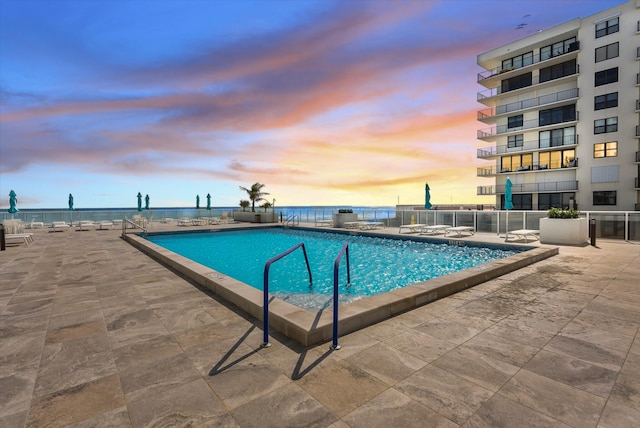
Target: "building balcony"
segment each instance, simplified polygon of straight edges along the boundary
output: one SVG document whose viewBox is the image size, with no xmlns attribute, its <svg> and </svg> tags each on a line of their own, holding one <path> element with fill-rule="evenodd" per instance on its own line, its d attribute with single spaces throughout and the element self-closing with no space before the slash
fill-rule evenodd
<svg viewBox="0 0 640 428">
<path fill-rule="evenodd" d="M 535 183 L 513 184 L 512 187 L 512 193 L 546 193 L 553 192 L 578 191 L 578 181 L 564 181 L 562 182 L 551 182 Z M 483 196 L 501 194 L 506 192 L 506 185 L 498 185 L 496 186 L 477 186 L 477 196 Z"/>
<path fill-rule="evenodd" d="M 636 138 L 640 138 L 640 125 L 637 125 L 635 131 L 635 136 Z"/>
<path fill-rule="evenodd" d="M 503 168 L 499 170 L 494 166 L 488 167 L 477 167 L 477 177 L 491 177 L 503 174 L 515 174 L 531 172 L 547 171 L 551 170 L 569 168 L 569 166 L 565 166 L 559 162 L 556 164 L 542 164 L 534 163 L 531 165 L 521 166 L 517 167 L 512 170 L 508 168 Z M 578 167 L 576 162 L 570 168 Z"/>
<path fill-rule="evenodd" d="M 635 110 L 636 112 L 640 112 L 640 99 L 638 99 L 637 101 L 636 99 Z"/>
<path fill-rule="evenodd" d="M 477 93 L 477 101 L 485 104 L 489 104 L 490 99 L 500 95 L 507 94 L 511 95 L 524 90 L 529 91 L 533 89 L 537 89 L 542 85 L 547 85 L 551 84 L 554 85 L 558 84 L 562 81 L 577 79 L 579 72 L 579 66 L 576 67 L 576 72 L 568 75 L 541 82 L 539 76 L 535 76 L 532 80 L 532 85 L 521 87 L 521 88 L 503 91 L 502 87 L 500 86 L 482 91 Z"/>
<path fill-rule="evenodd" d="M 636 76 L 636 85 L 639 86 L 640 86 L 640 73 L 637 73 Z"/>
<path fill-rule="evenodd" d="M 510 113 L 517 111 L 549 105 L 567 100 L 576 99 L 579 97 L 579 88 L 574 88 L 572 89 L 566 90 L 546 95 L 512 103 L 500 105 L 493 108 L 485 109 L 478 112 L 478 121 L 486 121 L 491 120 L 497 116 Z"/>
<path fill-rule="evenodd" d="M 636 190 L 640 190 L 640 178 L 638 177 L 636 177 L 635 180 L 635 188 Z"/>
<path fill-rule="evenodd" d="M 561 147 L 576 146 L 579 140 L 579 135 L 573 135 L 571 136 L 566 136 L 561 139 L 554 139 L 550 142 L 543 142 L 542 145 L 538 139 L 523 142 L 522 146 L 517 146 L 499 145 L 492 147 L 477 149 L 477 158 L 482 159 L 490 159 L 509 154 L 515 154 L 527 152 L 544 151 Z"/>
<path fill-rule="evenodd" d="M 509 128 L 507 124 L 495 126 L 477 131 L 477 139 L 488 139 L 499 135 L 520 132 L 524 130 L 530 130 L 536 128 L 557 126 L 557 125 L 573 123 L 577 122 L 578 113 L 576 111 L 576 118 L 567 119 L 561 122 L 549 124 L 544 123 L 540 124 L 539 118 L 528 120 L 523 122 L 522 126 L 513 127 Z M 637 127 L 636 131 L 637 137 L 640 131 L 640 127 Z"/>
<path fill-rule="evenodd" d="M 636 51 L 636 60 L 640 60 L 640 47 L 638 47 Z"/>
<path fill-rule="evenodd" d="M 576 191 L 578 190 L 578 181 L 563 181 L 561 182 L 548 182 L 534 183 L 512 184 L 512 193 L 542 193 L 553 192 Z M 495 190 L 497 194 L 504 194 L 506 191 L 506 185 L 496 185 Z"/>
<path fill-rule="evenodd" d="M 484 84 L 486 80 L 500 75 L 500 78 L 507 77 L 532 67 L 543 62 L 562 62 L 567 60 L 569 56 L 576 56 L 580 48 L 580 42 L 578 41 L 569 46 L 566 52 L 562 53 L 561 55 L 557 55 L 551 58 L 543 58 L 538 54 L 534 55 L 531 63 L 530 63 L 518 68 L 512 68 L 506 69 L 501 66 L 478 73 L 477 78 L 477 83 Z"/>
<path fill-rule="evenodd" d="M 480 177 L 489 177 L 496 176 L 496 169 L 495 165 L 490 167 L 478 167 L 477 170 L 477 176 Z"/>
</svg>

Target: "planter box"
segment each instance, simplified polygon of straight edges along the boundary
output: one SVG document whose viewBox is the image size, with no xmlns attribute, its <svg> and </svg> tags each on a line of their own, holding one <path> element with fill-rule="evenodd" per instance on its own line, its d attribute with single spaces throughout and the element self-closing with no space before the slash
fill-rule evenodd
<svg viewBox="0 0 640 428">
<path fill-rule="evenodd" d="M 587 245 L 588 237 L 588 223 L 586 218 L 570 219 L 541 218 L 540 221 L 540 243 L 545 244 L 565 245 L 574 246 L 580 246 Z"/>
<path fill-rule="evenodd" d="M 272 212 L 253 212 L 233 211 L 233 220 L 241 222 L 264 223 L 274 223 L 274 217 Z"/>
<path fill-rule="evenodd" d="M 353 222 L 358 221 L 357 214 L 358 213 L 335 213 L 337 214 L 333 214 L 333 226 L 339 228 L 340 228 L 344 227 L 344 223 L 347 222 Z"/>
</svg>

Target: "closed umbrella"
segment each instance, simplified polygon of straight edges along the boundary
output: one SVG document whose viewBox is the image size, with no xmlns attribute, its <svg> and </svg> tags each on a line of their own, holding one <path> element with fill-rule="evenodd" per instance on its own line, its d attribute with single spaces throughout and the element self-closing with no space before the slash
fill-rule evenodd
<svg viewBox="0 0 640 428">
<path fill-rule="evenodd" d="M 507 177 L 506 182 L 505 198 L 504 209 L 507 211 L 506 216 L 506 229 L 505 240 L 506 240 L 508 232 L 508 214 L 509 210 L 513 209 L 512 196 L 512 183 L 509 177 Z"/>
<path fill-rule="evenodd" d="M 207 210 L 211 210 L 211 195 L 209 194 L 207 194 L 207 204 L 206 208 Z"/>
<path fill-rule="evenodd" d="M 70 192 L 69 196 L 68 201 L 69 210 L 72 211 L 74 210 L 74 199 L 72 194 Z"/>
<path fill-rule="evenodd" d="M 432 204 L 430 202 L 430 188 L 427 182 L 425 185 L 425 209 L 427 209 L 427 210 L 432 208 Z"/>
<path fill-rule="evenodd" d="M 138 192 L 137 197 L 137 209 L 140 213 L 142 210 L 142 196 L 140 192 Z"/>
<path fill-rule="evenodd" d="M 150 208 L 150 198 L 148 194 L 147 194 L 145 198 L 145 210 L 149 210 Z"/>
<path fill-rule="evenodd" d="M 9 213 L 13 214 L 19 212 L 19 211 L 16 206 L 17 204 L 17 197 L 16 193 L 12 190 L 11 189 L 9 196 L 10 196 L 9 200 L 10 204 L 10 208 L 8 210 Z"/>
<path fill-rule="evenodd" d="M 196 197 L 196 209 L 199 209 L 200 207 L 200 198 L 198 194 Z"/>
</svg>

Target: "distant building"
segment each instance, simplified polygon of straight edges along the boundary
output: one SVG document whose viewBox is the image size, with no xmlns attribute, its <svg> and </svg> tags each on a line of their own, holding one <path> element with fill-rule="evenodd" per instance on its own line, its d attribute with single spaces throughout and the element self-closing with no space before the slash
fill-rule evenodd
<svg viewBox="0 0 640 428">
<path fill-rule="evenodd" d="M 478 138 L 492 145 L 477 150 L 477 157 L 493 161 L 493 165 L 478 168 L 478 176 L 494 178 L 496 184 L 478 187 L 477 195 L 495 195 L 495 203 L 499 208 L 504 206 L 505 183 L 508 176 L 512 183 L 514 209 L 545 210 L 551 207 L 576 207 L 582 210 L 640 210 L 640 0 L 632 0 L 586 18 L 578 18 L 478 55 L 477 63 L 486 70 L 478 74 L 478 83 L 488 88 L 478 94 L 478 101 L 487 107 L 478 112 L 478 120 L 488 126 L 478 131 Z"/>
</svg>

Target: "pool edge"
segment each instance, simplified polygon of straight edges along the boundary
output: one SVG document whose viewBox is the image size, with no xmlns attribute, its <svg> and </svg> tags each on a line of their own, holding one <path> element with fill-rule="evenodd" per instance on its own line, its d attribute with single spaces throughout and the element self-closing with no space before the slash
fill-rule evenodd
<svg viewBox="0 0 640 428">
<path fill-rule="evenodd" d="M 539 246 L 503 259 L 495 260 L 486 264 L 419 283 L 382 294 L 361 299 L 339 307 L 339 336 L 353 332 L 412 309 L 448 296 L 553 256 L 559 253 L 559 247 L 549 246 Z M 134 234 L 126 234 L 124 240 L 136 248 L 169 267 L 180 273 L 258 319 L 263 321 L 262 306 L 263 292 L 237 280 L 177 254 Z M 288 337 L 305 346 L 309 346 L 329 341 L 332 337 L 332 309 L 315 312 L 310 312 L 275 297 L 270 305 L 269 318 L 271 327 Z"/>
</svg>

